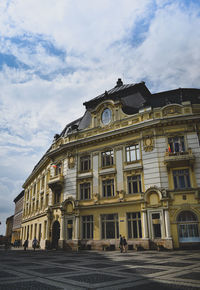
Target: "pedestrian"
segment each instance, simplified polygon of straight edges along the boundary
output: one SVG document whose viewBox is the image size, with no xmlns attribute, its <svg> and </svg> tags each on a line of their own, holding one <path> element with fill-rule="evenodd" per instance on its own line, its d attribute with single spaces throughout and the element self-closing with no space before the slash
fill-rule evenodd
<svg viewBox="0 0 200 290">
<path fill-rule="evenodd" d="M 38 242 L 35 236 L 32 243 L 32 246 L 34 250 L 34 252 L 37 246 Z"/>
<path fill-rule="evenodd" d="M 124 252 L 127 252 L 128 248 L 128 246 L 125 236 L 123 238 L 123 246 Z"/>
<path fill-rule="evenodd" d="M 26 249 L 28 246 L 28 240 L 27 238 L 24 242 L 23 247 L 24 247 L 24 251 L 26 251 Z"/>
<path fill-rule="evenodd" d="M 120 233 L 120 241 L 119 246 L 121 254 L 123 251 L 123 239 Z"/>
</svg>

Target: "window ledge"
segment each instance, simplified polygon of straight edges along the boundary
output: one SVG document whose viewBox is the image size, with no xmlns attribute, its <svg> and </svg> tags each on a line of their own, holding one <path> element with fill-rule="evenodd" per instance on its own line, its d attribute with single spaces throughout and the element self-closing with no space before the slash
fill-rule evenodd
<svg viewBox="0 0 200 290">
<path fill-rule="evenodd" d="M 86 171 L 88 172 L 82 172 L 78 174 L 78 179 L 88 178 L 92 178 L 93 176 L 92 172 L 90 171 Z"/>
<path fill-rule="evenodd" d="M 101 169 L 99 172 L 100 177 L 101 175 L 110 174 L 115 174 L 116 173 L 116 169 L 112 167 L 112 168 Z"/>
<path fill-rule="evenodd" d="M 130 163 L 132 164 L 125 165 L 123 171 L 128 171 L 134 169 L 141 169 L 142 171 L 143 167 L 141 164 L 137 163 Z"/>
</svg>

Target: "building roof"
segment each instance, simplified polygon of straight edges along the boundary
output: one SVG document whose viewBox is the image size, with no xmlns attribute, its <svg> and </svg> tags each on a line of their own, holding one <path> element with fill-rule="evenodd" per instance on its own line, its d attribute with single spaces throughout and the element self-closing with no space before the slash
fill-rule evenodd
<svg viewBox="0 0 200 290">
<path fill-rule="evenodd" d="M 144 82 L 137 83 L 131 84 L 123 84 L 123 83 L 120 78 L 118 80 L 115 87 L 92 99 L 84 103 L 84 104 L 88 110 L 88 108 L 92 108 L 95 106 L 99 103 L 107 99 L 120 99 L 134 93 L 139 92 L 146 98 L 151 94 Z"/>
<path fill-rule="evenodd" d="M 19 195 L 13 200 L 15 203 L 19 200 L 24 196 L 24 190 L 23 190 L 19 193 L 21 194 L 17 194 Z"/>
</svg>

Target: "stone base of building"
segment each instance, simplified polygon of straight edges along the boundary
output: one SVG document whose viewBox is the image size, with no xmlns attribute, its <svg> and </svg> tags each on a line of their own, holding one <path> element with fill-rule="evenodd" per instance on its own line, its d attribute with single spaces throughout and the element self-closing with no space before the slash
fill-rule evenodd
<svg viewBox="0 0 200 290">
<path fill-rule="evenodd" d="M 149 243 L 149 249 L 154 250 L 165 250 L 163 249 L 172 250 L 173 248 L 173 242 L 172 238 L 167 238 L 169 239 L 158 239 L 150 240 Z"/>
<path fill-rule="evenodd" d="M 63 249 L 67 251 L 89 250 L 104 251 L 112 251 L 119 250 L 119 240 L 109 239 L 111 240 L 59 240 L 58 243 L 58 247 L 59 249 Z M 128 245 L 128 250 L 135 250 L 139 251 L 146 250 L 165 250 L 163 249 L 172 250 L 173 248 L 173 243 L 172 239 L 157 239 L 153 240 L 147 239 L 136 239 L 134 240 L 129 240 L 127 241 Z M 51 243 L 49 240 L 45 240 L 45 244 L 44 248 L 46 249 L 50 249 L 51 247 Z"/>
</svg>

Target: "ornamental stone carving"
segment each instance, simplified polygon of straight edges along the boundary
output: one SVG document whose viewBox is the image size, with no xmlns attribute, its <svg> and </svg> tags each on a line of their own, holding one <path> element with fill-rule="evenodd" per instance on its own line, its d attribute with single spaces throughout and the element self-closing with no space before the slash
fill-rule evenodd
<svg viewBox="0 0 200 290">
<path fill-rule="evenodd" d="M 153 137 L 147 137 L 143 139 L 143 147 L 145 152 L 149 152 L 153 151 L 154 147 L 154 141 Z"/>
<path fill-rule="evenodd" d="M 75 156 L 73 155 L 69 155 L 68 158 L 68 167 L 69 169 L 73 169 L 75 166 Z"/>
</svg>

